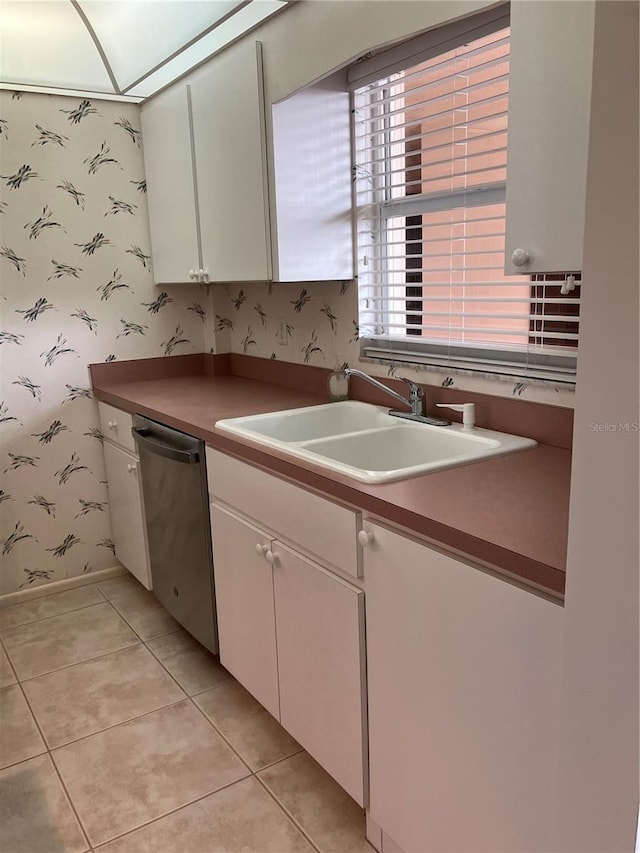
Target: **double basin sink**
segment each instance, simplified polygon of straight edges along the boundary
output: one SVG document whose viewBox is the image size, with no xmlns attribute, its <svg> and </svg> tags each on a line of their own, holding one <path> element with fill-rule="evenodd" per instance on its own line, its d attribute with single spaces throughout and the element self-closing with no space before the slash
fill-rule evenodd
<svg viewBox="0 0 640 853">
<path fill-rule="evenodd" d="M 387 408 L 356 401 L 345 401 L 260 415 L 221 420 L 215 425 L 221 430 L 266 446 L 365 483 L 385 483 L 473 462 L 534 447 L 537 443 L 530 439 L 482 429 L 464 430 L 460 424 L 437 426 L 405 420 L 388 414 Z"/>
</svg>

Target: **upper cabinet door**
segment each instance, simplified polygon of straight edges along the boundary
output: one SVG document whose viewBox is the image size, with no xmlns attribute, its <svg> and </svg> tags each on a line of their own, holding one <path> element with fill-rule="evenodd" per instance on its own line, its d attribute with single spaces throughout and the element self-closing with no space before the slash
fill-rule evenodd
<svg viewBox="0 0 640 853">
<path fill-rule="evenodd" d="M 273 177 L 273 234 L 275 278 L 279 281 L 347 280 L 354 277 L 353 233 L 351 183 L 350 105 L 346 79 L 346 70 L 342 70 L 272 106 Z"/>
<path fill-rule="evenodd" d="M 166 91 L 143 107 L 141 117 L 152 249 L 152 265 L 154 280 L 157 284 L 189 282 L 191 270 L 196 272 L 200 266 L 192 158 L 188 90 L 184 85 L 178 85 Z"/>
<path fill-rule="evenodd" d="M 193 130 L 203 267 L 211 281 L 263 281 L 271 278 L 270 240 L 267 198 L 264 111 L 261 44 L 248 39 L 230 48 L 192 78 Z"/>
<path fill-rule="evenodd" d="M 507 175 L 507 214 L 505 270 L 508 274 L 582 270 L 582 260 L 593 48 L 594 6 L 593 0 L 555 0 L 551 4 L 532 0 L 519 0 L 511 4 L 511 46 L 509 124 Z M 530 257 L 522 266 L 513 265 L 512 254 L 520 248 Z"/>
</svg>

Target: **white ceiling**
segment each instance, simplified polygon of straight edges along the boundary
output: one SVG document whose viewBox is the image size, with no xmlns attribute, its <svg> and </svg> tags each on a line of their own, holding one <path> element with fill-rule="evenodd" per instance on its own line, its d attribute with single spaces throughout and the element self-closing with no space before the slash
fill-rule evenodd
<svg viewBox="0 0 640 853">
<path fill-rule="evenodd" d="M 139 101 L 159 90 L 288 4 L 286 0 L 0 0 L 0 87 L 57 91 L 66 90 L 113 96 Z"/>
</svg>

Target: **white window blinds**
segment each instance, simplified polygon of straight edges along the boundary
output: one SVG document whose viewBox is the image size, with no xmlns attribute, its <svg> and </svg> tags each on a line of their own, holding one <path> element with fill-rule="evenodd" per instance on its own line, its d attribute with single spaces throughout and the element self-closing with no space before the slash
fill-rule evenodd
<svg viewBox="0 0 640 853">
<path fill-rule="evenodd" d="M 504 275 L 505 214 L 509 80 L 509 28 L 503 9 L 491 21 L 482 20 L 474 30 L 468 21 L 456 23 L 451 31 L 420 36 L 421 45 L 406 43 L 404 62 L 394 47 L 395 70 L 380 56 L 354 67 L 352 76 L 354 131 L 354 187 L 357 215 L 360 310 L 359 323 L 363 354 L 372 357 L 573 381 L 577 340 L 579 287 L 576 276 L 566 283 L 564 275 L 530 277 Z M 371 76 L 383 67 L 385 76 Z"/>
</svg>

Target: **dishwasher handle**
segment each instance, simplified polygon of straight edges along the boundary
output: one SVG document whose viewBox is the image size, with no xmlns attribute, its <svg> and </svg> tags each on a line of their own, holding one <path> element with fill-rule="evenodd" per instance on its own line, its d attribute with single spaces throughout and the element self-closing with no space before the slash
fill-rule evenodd
<svg viewBox="0 0 640 853">
<path fill-rule="evenodd" d="M 197 464 L 199 461 L 199 451 L 190 449 L 185 450 L 174 447 L 151 435 L 150 430 L 133 427 L 132 432 L 135 441 L 142 446 L 146 447 L 152 452 L 177 462 L 188 464 Z"/>
</svg>

